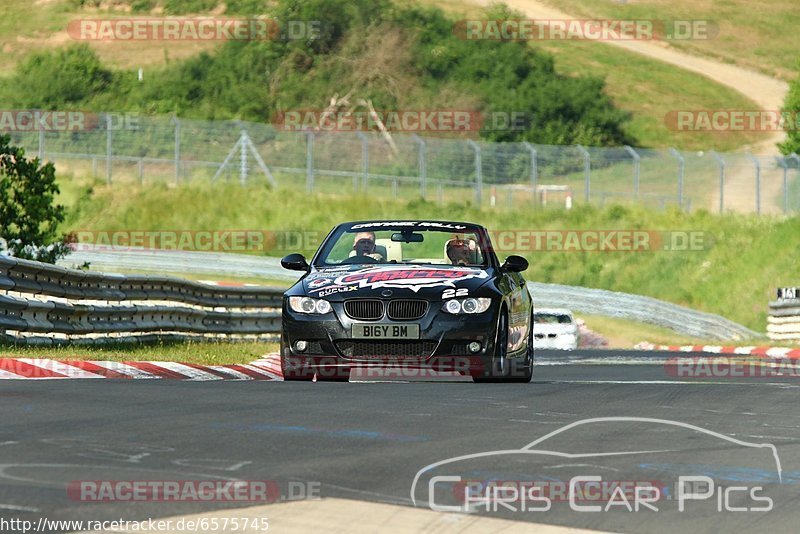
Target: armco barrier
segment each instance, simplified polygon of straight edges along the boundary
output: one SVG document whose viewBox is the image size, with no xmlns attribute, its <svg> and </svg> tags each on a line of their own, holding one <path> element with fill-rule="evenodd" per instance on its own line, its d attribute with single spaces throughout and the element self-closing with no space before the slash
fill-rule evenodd
<svg viewBox="0 0 800 534">
<path fill-rule="evenodd" d="M 107 274 L 83 271 L 0 256 L 0 327 L 6 339 L 36 343 L 71 341 L 102 343 L 161 338 L 233 337 L 254 336 L 274 338 L 280 331 L 280 310 L 283 288 L 213 286 L 172 277 Z M 727 341 L 759 338 L 760 334 L 717 315 L 700 312 L 648 297 L 597 289 L 530 282 L 529 287 L 536 306 L 569 308 L 577 312 L 623 318 L 657 325 L 694 337 Z M 144 261 L 153 268 L 159 264 L 164 271 L 195 272 L 190 265 L 206 273 L 216 272 L 232 261 L 237 272 L 276 279 L 287 278 L 288 271 L 281 272 L 276 259 L 226 254 L 151 251 L 149 255 L 134 251 L 126 258 L 132 262 Z M 116 254 L 94 252 L 95 257 L 111 264 Z"/>
<path fill-rule="evenodd" d="M 561 307 L 588 314 L 622 318 L 668 328 L 679 333 L 703 339 L 712 339 L 724 341 L 734 341 L 759 338 L 764 336 L 721 316 L 695 310 L 649 297 L 599 289 L 529 282 L 529 288 L 534 298 L 535 305 L 545 307 Z"/>
<path fill-rule="evenodd" d="M 280 331 L 280 311 L 283 289 L 267 287 L 235 287 L 213 286 L 172 277 L 128 276 L 80 271 L 42 263 L 0 256 L 0 328 L 6 341 L 33 343 L 78 342 L 103 343 L 137 340 L 203 338 L 274 338 Z"/>
<path fill-rule="evenodd" d="M 769 303 L 769 310 L 767 330 L 767 334 L 770 339 L 777 340 L 800 340 L 800 298 L 790 298 L 788 299 L 780 298 Z"/>
<path fill-rule="evenodd" d="M 685 335 L 709 340 L 734 341 L 760 338 L 764 335 L 717 315 L 701 312 L 650 297 L 598 289 L 547 283 L 529 282 L 529 289 L 533 296 L 535 305 L 545 307 L 563 307 L 582 313 L 628 319 L 667 328 Z M 262 277 L 274 280 L 293 281 L 299 279 L 299 274 L 281 268 L 279 259 L 267 257 L 221 252 L 204 252 L 146 249 L 110 250 L 106 248 L 82 244 L 80 249 L 58 263 L 65 265 L 79 265 L 84 262 L 89 262 L 93 268 L 105 270 L 127 270 L 184 273 L 191 273 L 198 276 L 235 276 Z"/>
</svg>

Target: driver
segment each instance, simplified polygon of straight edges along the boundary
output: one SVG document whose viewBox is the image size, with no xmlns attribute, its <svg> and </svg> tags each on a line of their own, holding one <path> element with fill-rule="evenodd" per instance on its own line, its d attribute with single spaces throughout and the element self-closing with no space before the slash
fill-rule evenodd
<svg viewBox="0 0 800 534">
<path fill-rule="evenodd" d="M 354 256 L 367 256 L 379 261 L 384 261 L 385 259 L 381 253 L 377 251 L 374 232 L 358 232 L 354 238 L 353 251 L 355 252 Z"/>
</svg>

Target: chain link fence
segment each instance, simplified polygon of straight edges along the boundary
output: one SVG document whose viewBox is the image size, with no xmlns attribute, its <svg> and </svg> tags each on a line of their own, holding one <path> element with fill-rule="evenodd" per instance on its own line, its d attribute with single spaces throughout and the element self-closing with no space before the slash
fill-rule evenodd
<svg viewBox="0 0 800 534">
<path fill-rule="evenodd" d="M 687 210 L 754 212 L 761 214 L 790 214 L 800 212 L 800 158 L 796 153 L 784 158 L 763 156 L 624 147 L 553 146 L 524 143 L 491 143 L 460 139 L 422 137 L 411 134 L 382 135 L 364 132 L 303 132 L 279 130 L 270 125 L 237 121 L 203 121 L 138 116 L 131 122 L 112 114 L 100 114 L 92 127 L 76 131 L 45 131 L 11 132 L 12 142 L 66 170 L 102 177 L 110 184 L 167 182 L 177 184 L 201 181 L 248 183 L 261 180 L 274 185 L 303 188 L 308 191 L 365 193 L 398 198 L 423 198 L 440 202 L 468 202 L 484 206 L 570 207 L 581 201 L 600 205 L 633 203 L 661 209 L 672 206 Z"/>
</svg>

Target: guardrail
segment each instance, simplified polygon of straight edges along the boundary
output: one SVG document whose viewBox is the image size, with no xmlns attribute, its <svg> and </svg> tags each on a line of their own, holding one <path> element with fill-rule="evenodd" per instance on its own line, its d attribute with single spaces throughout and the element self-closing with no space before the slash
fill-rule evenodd
<svg viewBox="0 0 800 534">
<path fill-rule="evenodd" d="M 670 329 L 682 334 L 703 339 L 714 339 L 722 341 L 734 341 L 759 338 L 763 335 L 718 315 L 702 312 L 649 297 L 599 289 L 529 282 L 529 288 L 534 298 L 535 305 L 545 307 L 561 307 L 588 314 L 620 318 L 647 323 Z"/>
<path fill-rule="evenodd" d="M 169 277 L 111 275 L 80 271 L 20 260 L 0 258 L 0 289 L 72 300 L 96 299 L 106 301 L 100 305 L 60 301 L 58 310 L 67 309 L 66 320 L 54 310 L 44 309 L 36 302 L 28 309 L 27 301 L 0 299 L 0 329 L 39 332 L 48 331 L 48 323 L 62 329 L 50 331 L 72 336 L 92 334 L 121 337 L 121 329 L 137 326 L 137 331 L 158 330 L 162 336 L 167 332 L 189 332 L 202 335 L 273 334 L 279 333 L 281 288 L 256 287 L 234 288 L 216 287 Z M 717 315 L 701 312 L 649 297 L 591 288 L 529 282 L 535 305 L 545 307 L 564 307 L 583 313 L 628 319 L 664 327 L 688 336 L 725 341 L 759 338 L 763 335 Z M 237 254 L 148 250 L 134 250 L 123 253 L 99 249 L 76 252 L 61 262 L 67 265 L 89 262 L 104 269 L 157 270 L 171 272 L 229 276 L 244 275 L 290 281 L 296 280 L 298 275 L 282 269 L 277 259 Z M 161 314 L 149 306 L 112 306 L 111 302 L 154 299 L 173 301 Z M 266 308 L 270 310 L 260 317 L 231 311 L 231 307 L 246 308 Z M 189 315 L 185 306 L 176 310 L 174 302 L 206 307 Z M 15 320 L 9 314 L 20 317 L 25 309 L 25 321 Z M 227 313 L 205 309 L 210 307 L 228 309 Z M 68 329 L 74 322 L 79 328 Z"/>
<path fill-rule="evenodd" d="M 800 289 L 796 288 L 782 288 L 778 290 L 778 299 L 769 303 L 769 310 L 767 330 L 767 336 L 773 340 L 800 340 Z"/>
<path fill-rule="evenodd" d="M 129 276 L 81 271 L 37 262 L 0 256 L 0 328 L 6 341 L 33 343 L 83 342 L 100 344 L 128 341 L 145 341 L 164 338 L 274 339 L 280 331 L 280 311 L 283 289 L 267 287 L 221 287 L 165 276 Z"/>
</svg>

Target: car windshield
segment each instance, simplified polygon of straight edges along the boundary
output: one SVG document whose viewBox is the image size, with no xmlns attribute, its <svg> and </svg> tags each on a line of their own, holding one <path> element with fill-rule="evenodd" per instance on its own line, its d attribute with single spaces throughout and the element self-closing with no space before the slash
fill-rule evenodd
<svg viewBox="0 0 800 534">
<path fill-rule="evenodd" d="M 327 242 L 317 261 L 317 265 L 323 266 L 355 264 L 420 264 L 482 266 L 488 265 L 487 256 L 481 245 L 481 236 L 477 230 L 464 227 L 456 228 L 399 227 L 366 229 L 361 224 L 354 227 L 342 229 Z"/>
<path fill-rule="evenodd" d="M 541 324 L 568 324 L 572 322 L 571 316 L 564 314 L 538 313 L 534 314 L 534 315 L 534 322 Z"/>
</svg>

